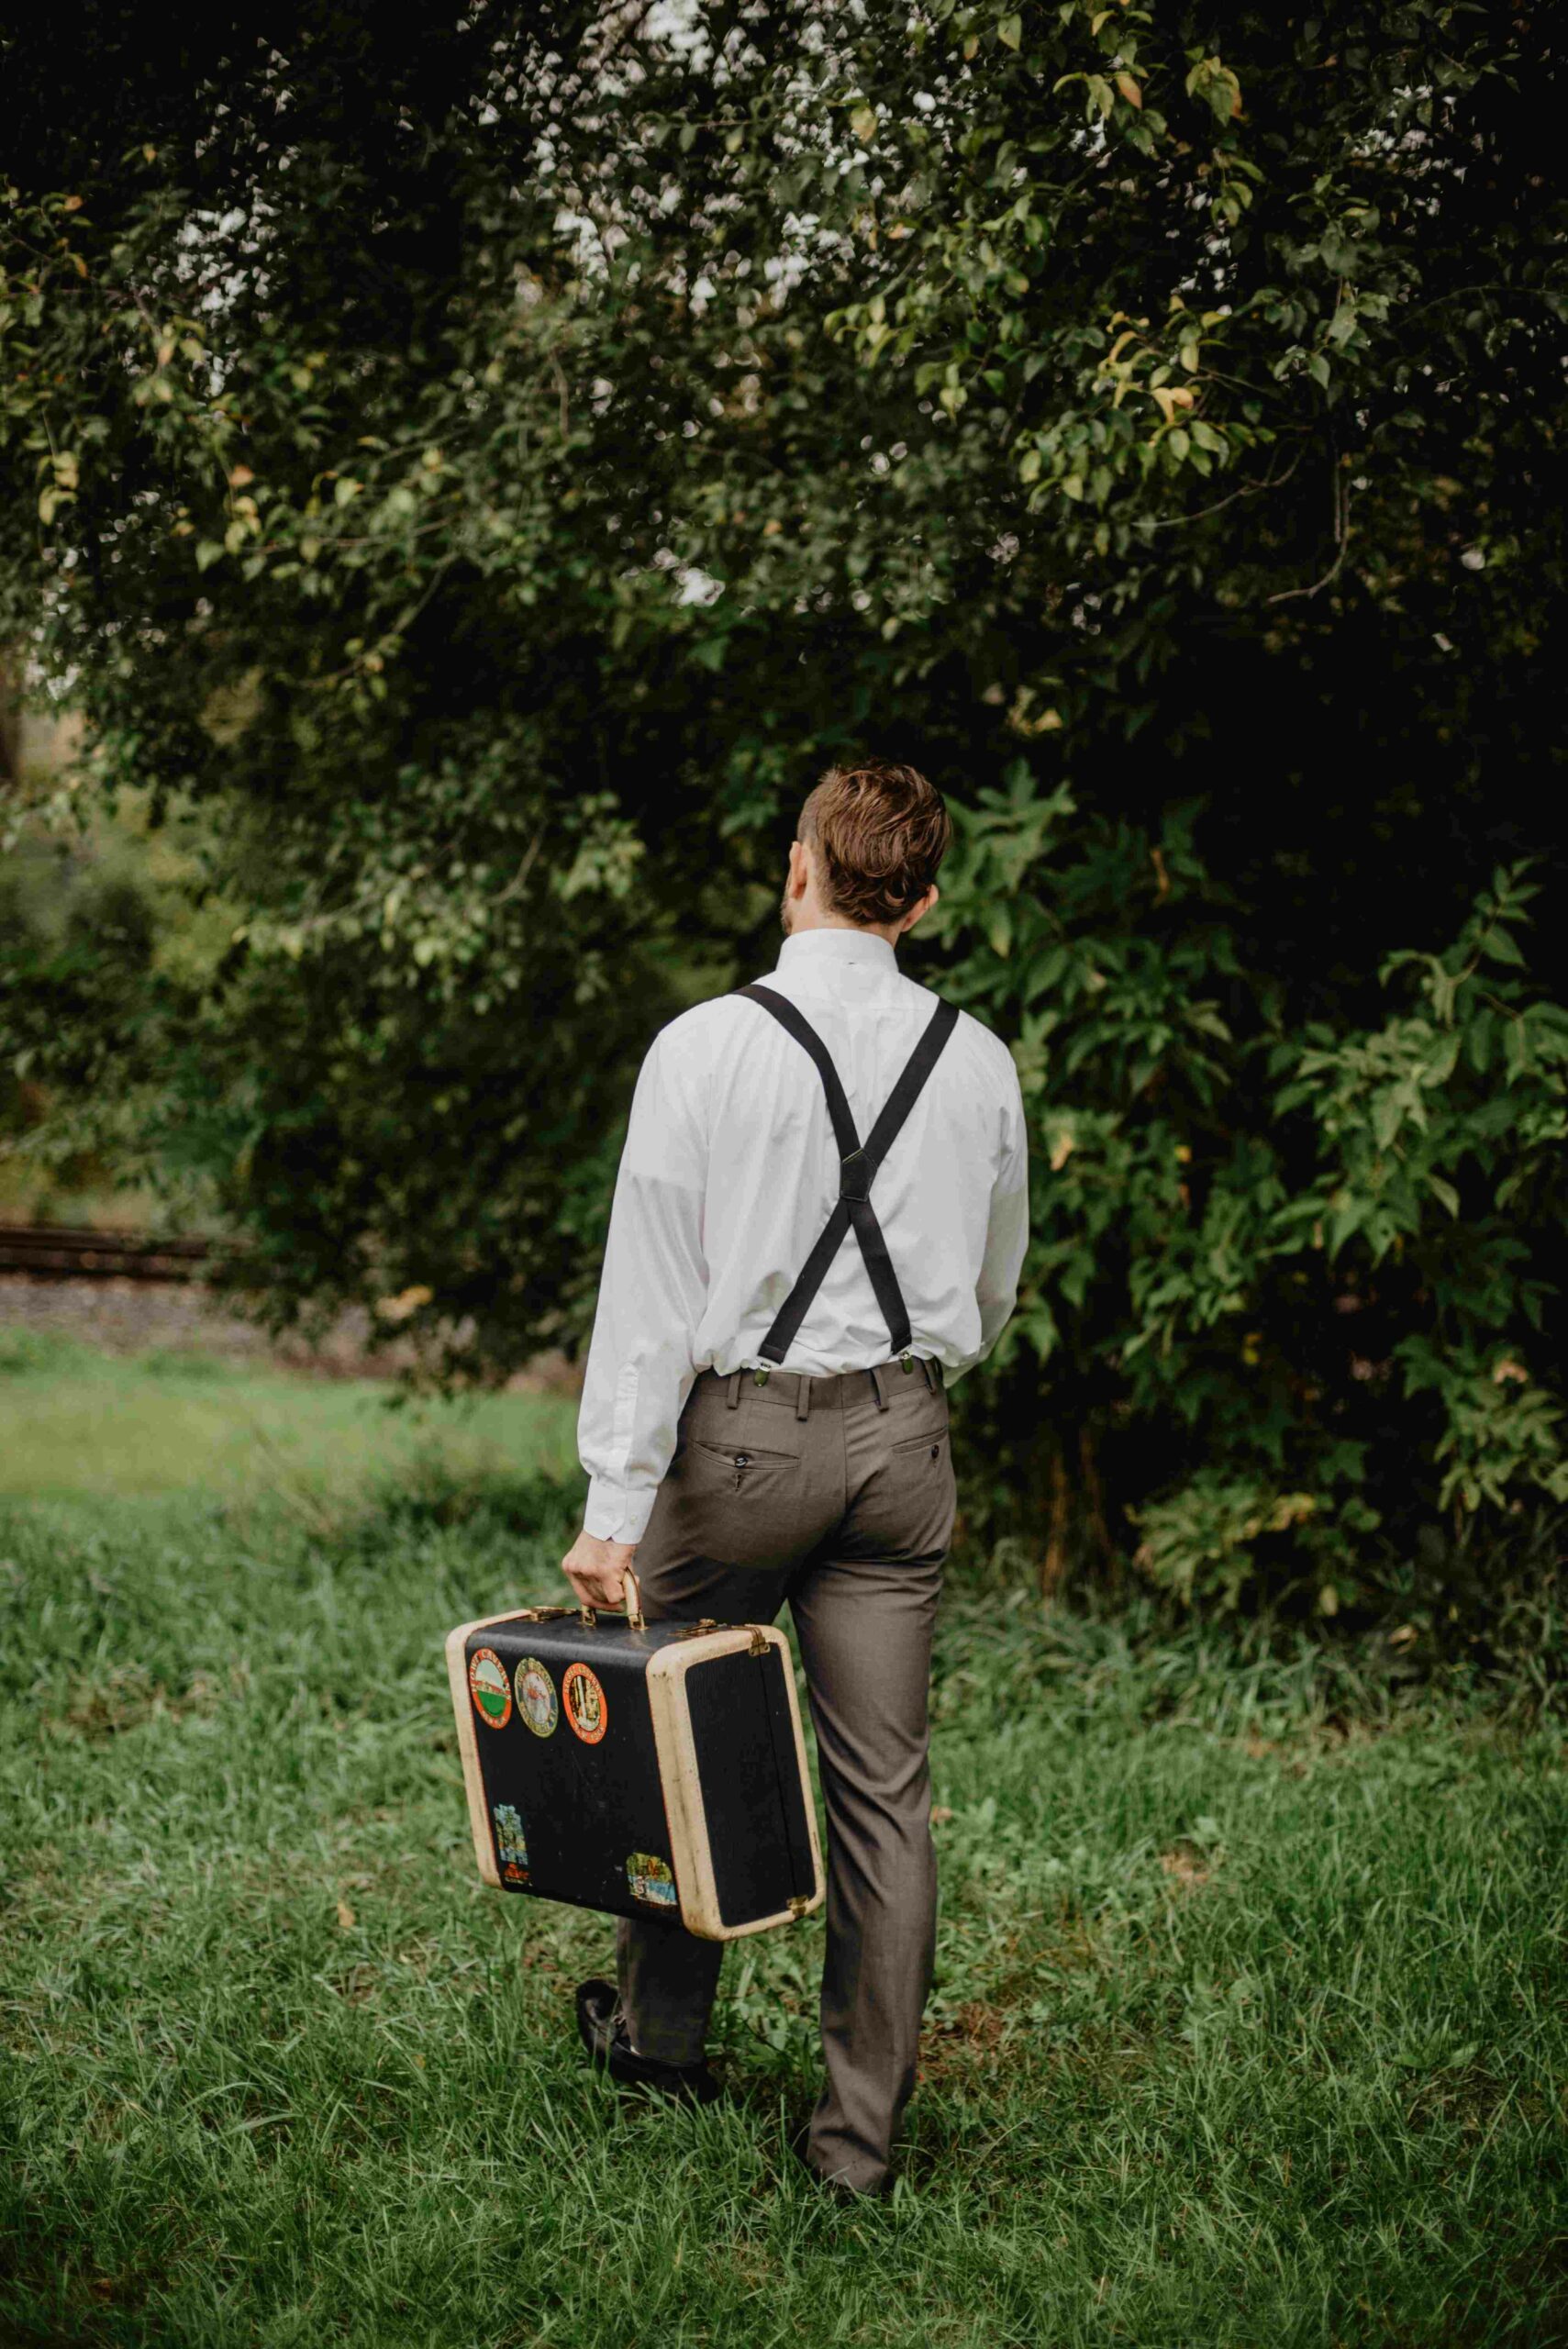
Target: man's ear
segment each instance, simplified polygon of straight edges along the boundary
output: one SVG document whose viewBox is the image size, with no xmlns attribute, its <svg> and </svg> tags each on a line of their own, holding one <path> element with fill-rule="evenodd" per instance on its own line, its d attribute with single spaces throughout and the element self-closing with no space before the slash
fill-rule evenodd
<svg viewBox="0 0 1568 2349">
<path fill-rule="evenodd" d="M 899 935 L 907 934 L 940 901 L 940 890 L 933 885 L 901 920 L 899 927 Z"/>
<path fill-rule="evenodd" d="M 798 897 L 805 894 L 810 881 L 810 868 L 806 848 L 797 838 L 790 845 L 786 888 L 791 896 Z"/>
</svg>

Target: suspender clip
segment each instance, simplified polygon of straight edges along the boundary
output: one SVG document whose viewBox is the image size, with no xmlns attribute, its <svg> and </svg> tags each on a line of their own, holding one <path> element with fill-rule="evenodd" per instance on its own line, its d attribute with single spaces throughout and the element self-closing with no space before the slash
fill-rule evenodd
<svg viewBox="0 0 1568 2349">
<path fill-rule="evenodd" d="M 872 1171 L 863 1148 L 858 1148 L 840 1160 L 840 1199 L 858 1202 L 869 1199 Z"/>
</svg>

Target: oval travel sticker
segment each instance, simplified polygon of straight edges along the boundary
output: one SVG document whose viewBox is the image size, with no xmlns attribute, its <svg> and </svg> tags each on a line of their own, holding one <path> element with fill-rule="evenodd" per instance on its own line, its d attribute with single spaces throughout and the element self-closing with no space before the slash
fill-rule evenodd
<svg viewBox="0 0 1568 2349">
<path fill-rule="evenodd" d="M 627 1859 L 626 1869 L 629 1889 L 634 1898 L 651 1907 L 673 1909 L 677 1906 L 676 1888 L 671 1865 L 661 1857 L 635 1852 Z"/>
<path fill-rule="evenodd" d="M 556 1727 L 559 1715 L 555 1687 L 545 1665 L 537 1658 L 526 1656 L 518 1661 L 515 1673 L 516 1698 L 519 1713 L 525 1724 L 537 1737 L 548 1737 Z"/>
<path fill-rule="evenodd" d="M 512 1715 L 511 1687 L 506 1669 L 496 1653 L 486 1647 L 474 1652 L 469 1664 L 468 1676 L 473 1701 L 482 1721 L 493 1729 L 504 1727 Z"/>
<path fill-rule="evenodd" d="M 602 1740 L 607 1725 L 607 1707 L 604 1690 L 595 1674 L 585 1664 L 577 1661 L 568 1667 L 562 1682 L 562 1699 L 569 1725 L 582 1741 L 594 1745 Z"/>
</svg>

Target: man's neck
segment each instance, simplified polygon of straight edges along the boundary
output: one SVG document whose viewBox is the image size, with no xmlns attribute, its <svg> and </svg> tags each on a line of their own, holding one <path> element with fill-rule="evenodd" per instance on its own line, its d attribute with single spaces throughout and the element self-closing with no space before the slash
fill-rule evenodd
<svg viewBox="0 0 1568 2349">
<path fill-rule="evenodd" d="M 896 952 L 898 933 L 889 926 L 854 924 L 827 916 L 795 919 L 785 935 L 791 939 L 804 935 L 825 932 L 863 939 L 876 938 Z"/>
</svg>

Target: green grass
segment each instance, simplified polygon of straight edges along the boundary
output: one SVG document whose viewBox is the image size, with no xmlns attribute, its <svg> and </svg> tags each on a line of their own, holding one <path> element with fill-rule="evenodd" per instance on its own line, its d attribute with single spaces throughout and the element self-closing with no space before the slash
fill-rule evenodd
<svg viewBox="0 0 1568 2349">
<path fill-rule="evenodd" d="M 575 1407 L 567 1397 L 511 1396 L 387 1406 L 396 1392 L 389 1383 L 306 1378 L 224 1362 L 211 1354 L 166 1351 L 117 1360 L 75 1341 L 0 1328 L 0 1497 L 52 1500 L 218 1493 L 247 1501 L 279 1500 L 309 1521 L 328 1522 L 338 1506 L 393 1475 L 407 1479 L 438 1465 L 441 1473 L 484 1480 L 543 1468 L 563 1475 L 573 1463 Z"/>
<path fill-rule="evenodd" d="M 129 1186 L 112 1186 L 89 1181 L 61 1186 L 50 1167 L 21 1158 L 10 1137 L 0 1136 L 0 1221 L 50 1223 L 100 1230 L 160 1230 L 167 1227 L 167 1210 L 153 1191 Z"/>
<path fill-rule="evenodd" d="M 717 2036 L 733 2101 L 711 2112 L 628 2111 L 586 2075 L 570 2027 L 571 1986 L 607 1956 L 605 1921 L 485 1892 L 474 1877 L 439 1642 L 452 1621 L 550 1586 L 576 1489 L 425 1464 L 414 1494 L 395 1450 L 380 1496 L 363 1470 L 314 1493 L 315 1519 L 233 1494 L 11 1501 L 0 1522 L 0 2339 L 8 2343 L 554 2349 L 1057 2344 L 1473 2344 L 1565 2338 L 1567 1798 L 1560 1726 L 1506 1718 L 1460 1691 L 1411 1695 L 1301 1648 L 1246 1661 L 1224 1641 L 1055 1616 L 972 1585 L 947 1604 L 939 1662 L 934 1754 L 944 1897 L 937 1988 L 901 2189 L 891 2206 L 845 2210 L 818 2198 L 785 2150 L 814 2094 L 817 1921 L 730 1953 Z M 313 1414 L 337 1391 L 310 1385 L 295 1409 Z"/>
</svg>

